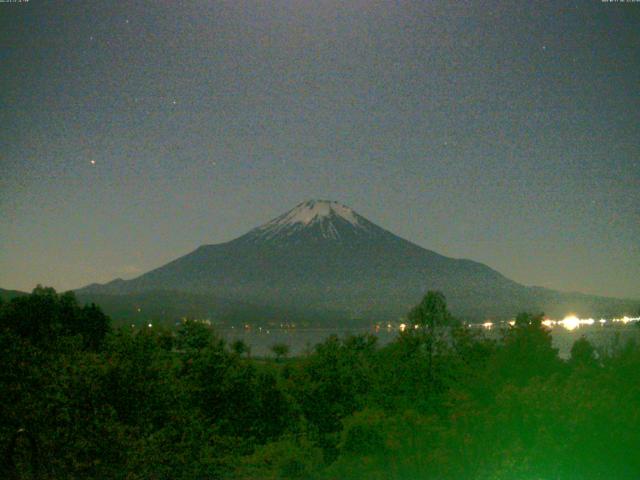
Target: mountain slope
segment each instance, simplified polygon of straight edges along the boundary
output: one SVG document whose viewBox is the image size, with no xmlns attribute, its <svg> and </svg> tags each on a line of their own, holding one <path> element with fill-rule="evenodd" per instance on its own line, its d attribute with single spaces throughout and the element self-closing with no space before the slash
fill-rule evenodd
<svg viewBox="0 0 640 480">
<path fill-rule="evenodd" d="M 9 290 L 0 288 L 0 299 L 3 301 L 9 301 L 14 298 L 17 297 L 21 296 L 28 295 L 28 293 L 20 291 L 14 290 Z"/>
<path fill-rule="evenodd" d="M 473 261 L 448 258 L 398 237 L 367 220 L 348 207 L 335 202 L 313 200 L 302 203 L 284 214 L 232 241 L 214 245 L 205 245 L 178 259 L 129 281 L 117 280 L 104 285 L 91 285 L 77 292 L 86 299 L 96 295 L 133 295 L 154 292 L 179 292 L 212 298 L 210 314 L 219 316 L 221 303 L 225 304 L 227 313 L 234 310 L 229 305 L 243 303 L 283 312 L 302 312 L 316 316 L 324 312 L 330 312 L 339 317 L 377 320 L 394 319 L 405 313 L 429 288 L 444 291 L 455 314 L 472 319 L 510 316 L 522 309 L 550 311 L 553 306 L 576 302 L 550 290 L 529 288 L 515 283 L 489 267 Z M 613 299 L 609 304 L 620 307 Z"/>
</svg>

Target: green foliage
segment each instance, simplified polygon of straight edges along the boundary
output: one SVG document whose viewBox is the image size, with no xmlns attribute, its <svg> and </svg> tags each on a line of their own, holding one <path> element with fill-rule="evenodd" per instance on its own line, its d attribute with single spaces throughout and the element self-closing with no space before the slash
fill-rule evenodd
<svg viewBox="0 0 640 480">
<path fill-rule="evenodd" d="M 221 348 L 224 346 L 224 342 L 218 337 L 214 333 L 210 326 L 194 320 L 185 320 L 180 326 L 177 331 L 176 347 L 189 353 L 200 351 L 215 344 L 216 347 Z"/>
<path fill-rule="evenodd" d="M 571 362 L 577 365 L 592 367 L 596 365 L 596 354 L 595 349 L 589 341 L 583 336 L 576 340 L 571 349 Z"/>
<path fill-rule="evenodd" d="M 288 356 L 290 349 L 288 345 L 284 343 L 277 343 L 272 346 L 271 349 L 275 356 L 277 361 L 280 361 Z"/>
<path fill-rule="evenodd" d="M 28 340 L 35 345 L 45 348 L 53 347 L 58 339 L 62 336 L 81 335 L 84 348 L 95 350 L 100 348 L 105 337 L 110 330 L 110 319 L 94 304 L 80 307 L 72 291 L 58 295 L 53 288 L 46 288 L 39 286 L 33 290 L 31 295 L 15 297 L 1 310 L 0 321 L 0 329 L 7 329 Z"/>
<path fill-rule="evenodd" d="M 408 315 L 408 319 L 412 325 L 417 325 L 420 327 L 432 330 L 437 327 L 446 326 L 453 323 L 453 318 L 448 310 L 445 297 L 441 292 L 435 291 L 429 291 L 423 298 L 420 303 L 411 310 Z"/>
<path fill-rule="evenodd" d="M 341 441 L 339 446 L 341 453 L 348 455 L 376 455 L 384 453 L 387 448 L 385 444 L 386 435 L 381 425 L 384 419 L 384 414 L 379 411 L 365 410 L 357 413 L 345 420 L 343 432 L 341 436 Z"/>
<path fill-rule="evenodd" d="M 380 348 L 374 335 L 329 337 L 304 356 L 282 360 L 288 351 L 274 351 L 277 360 L 248 358 L 244 341 L 229 346 L 207 325 L 188 320 L 173 330 L 154 328 L 108 330 L 108 320 L 96 306 L 79 307 L 74 296 L 39 287 L 30 296 L 15 298 L 0 307 L 0 447 L 5 460 L 0 467 L 0 478 L 32 476 L 29 437 L 38 445 L 38 463 L 47 478 L 90 479 L 368 479 L 500 479 L 527 478 L 634 479 L 640 477 L 640 457 L 636 454 L 640 439 L 640 347 L 632 342 L 598 353 L 584 337 L 575 342 L 568 362 L 559 359 L 540 315 L 523 314 L 497 339 L 486 339 L 480 330 L 455 325 L 440 294 L 430 292 L 409 316 L 420 327 L 409 329 L 388 345 Z"/>
<path fill-rule="evenodd" d="M 322 451 L 304 436 L 297 438 L 289 436 L 285 436 L 280 439 L 257 448 L 254 453 L 244 458 L 234 473 L 234 478 L 250 480 L 277 480 L 281 479 L 302 480 L 312 479 L 316 477 L 321 469 L 323 462 Z"/>
<path fill-rule="evenodd" d="M 548 376 L 559 370 L 560 366 L 557 349 L 552 346 L 551 331 L 542 325 L 543 314 L 535 315 L 522 313 L 517 316 L 514 326 L 510 327 L 504 336 L 502 348 L 496 354 L 493 361 L 493 367 L 495 374 L 504 380 L 522 385 L 536 376 Z"/>
<path fill-rule="evenodd" d="M 327 435 L 340 431 L 342 419 L 362 406 L 372 386 L 373 364 L 376 351 L 376 338 L 367 335 L 356 337 L 348 337 L 342 341 L 337 336 L 332 336 L 316 346 L 315 354 L 300 362 L 299 367 L 290 377 L 290 384 L 298 404 L 304 416 L 325 440 L 330 441 Z"/>
<path fill-rule="evenodd" d="M 232 342 L 231 347 L 232 350 L 236 355 L 241 356 L 244 354 L 247 354 L 247 357 L 250 353 L 250 348 L 247 344 L 247 343 L 240 339 L 236 339 L 236 340 Z"/>
<path fill-rule="evenodd" d="M 397 342 L 387 347 L 383 353 L 382 369 L 385 379 L 382 397 L 404 404 L 408 408 L 437 408 L 436 397 L 440 396 L 446 388 L 445 384 L 451 381 L 455 376 L 452 366 L 452 332 L 458 329 L 458 324 L 448 310 L 444 295 L 435 291 L 429 291 L 418 305 L 411 309 L 408 315 L 409 327 L 399 335 Z"/>
</svg>

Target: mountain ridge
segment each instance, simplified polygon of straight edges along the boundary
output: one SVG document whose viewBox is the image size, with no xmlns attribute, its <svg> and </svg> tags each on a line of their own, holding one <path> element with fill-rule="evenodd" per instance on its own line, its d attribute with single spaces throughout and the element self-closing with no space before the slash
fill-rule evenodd
<svg viewBox="0 0 640 480">
<path fill-rule="evenodd" d="M 562 293 L 547 289 L 521 285 L 486 265 L 472 260 L 450 258 L 406 240 L 371 222 L 343 204 L 327 200 L 309 200 L 236 238 L 224 243 L 204 245 L 185 255 L 130 280 L 117 279 L 104 285 L 93 285 L 77 290 L 80 296 L 148 294 L 153 291 L 201 295 L 224 300 L 227 305 L 235 303 L 251 304 L 277 310 L 288 309 L 305 312 L 340 311 L 346 319 L 358 317 L 380 320 L 398 318 L 417 302 L 427 290 L 441 290 L 447 297 L 453 313 L 463 318 L 479 320 L 489 317 L 510 317 L 522 310 L 545 311 L 551 313 L 564 309 L 592 314 L 623 308 L 622 300 Z M 217 310 L 212 299 L 211 315 L 215 316 Z"/>
</svg>

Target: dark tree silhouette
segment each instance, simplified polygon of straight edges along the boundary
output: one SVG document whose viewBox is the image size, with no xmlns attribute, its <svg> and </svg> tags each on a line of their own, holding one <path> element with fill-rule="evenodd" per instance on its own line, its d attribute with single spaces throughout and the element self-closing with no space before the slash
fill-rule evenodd
<svg viewBox="0 0 640 480">
<path fill-rule="evenodd" d="M 239 356 L 245 355 L 246 353 L 248 357 L 250 353 L 250 348 L 248 344 L 244 341 L 241 339 L 235 339 L 231 344 L 231 350 Z"/>
<path fill-rule="evenodd" d="M 432 331 L 437 327 L 450 325 L 454 319 L 448 310 L 444 294 L 438 291 L 429 291 L 423 298 L 420 303 L 411 309 L 408 315 L 408 319 L 413 325 L 417 325 L 421 328 L 426 328 Z"/>
<path fill-rule="evenodd" d="M 585 336 L 582 336 L 574 342 L 571 351 L 571 355 L 570 359 L 573 364 L 584 366 L 593 366 L 597 364 L 595 350 L 592 344 L 587 340 Z"/>
<path fill-rule="evenodd" d="M 444 294 L 438 291 L 428 291 L 419 304 L 412 308 L 407 316 L 411 327 L 406 335 L 412 337 L 417 348 L 423 345 L 427 355 L 427 378 L 429 383 L 433 385 L 434 377 L 434 359 L 438 347 L 442 347 L 444 344 L 442 328 L 453 325 L 453 317 L 448 310 Z"/>
<path fill-rule="evenodd" d="M 494 359 L 494 366 L 498 374 L 521 385 L 529 381 L 532 377 L 549 375 L 558 369 L 560 362 L 557 349 L 552 346 L 552 339 L 550 330 L 541 324 L 545 314 L 519 313 L 516 318 L 515 323 L 505 334 L 503 341 L 503 347 Z"/>
<path fill-rule="evenodd" d="M 128 327 L 105 333 L 106 318 L 96 306 L 79 307 L 74 296 L 39 287 L 29 298 L 14 299 L 0 308 L 0 435 L 0 478 L 22 473 L 31 478 L 80 478 L 88 480 L 166 478 L 189 480 L 205 478 L 270 479 L 481 478 L 640 478 L 640 456 L 636 455 L 640 429 L 636 405 L 640 396 L 640 347 L 633 342 L 618 342 L 597 355 L 584 337 L 574 343 L 569 362 L 559 359 L 541 315 L 520 314 L 512 327 L 486 335 L 483 329 L 454 326 L 442 295 L 431 291 L 409 315 L 416 324 L 388 344 L 379 345 L 374 335 L 331 336 L 304 355 L 281 361 L 290 352 L 286 343 L 272 346 L 276 358 L 242 359 L 246 345 L 241 341 L 228 346 L 209 325 L 189 320 L 174 329 Z M 39 441 L 35 455 L 26 435 L 14 436 L 23 429 Z"/>
<path fill-rule="evenodd" d="M 80 307 L 73 292 L 66 292 L 58 295 L 53 288 L 38 285 L 31 294 L 13 298 L 0 312 L 0 326 L 11 330 L 20 336 L 39 346 L 52 345 L 62 336 L 70 336 L 81 335 L 84 349 L 96 350 L 100 348 L 106 336 L 110 330 L 110 318 L 97 306 L 93 304 L 84 307 Z"/>
<path fill-rule="evenodd" d="M 271 349 L 275 356 L 277 361 L 281 361 L 288 356 L 290 349 L 288 345 L 283 343 L 277 343 L 272 346 Z"/>
<path fill-rule="evenodd" d="M 189 319 L 183 321 L 177 331 L 176 345 L 178 349 L 189 351 L 199 351 L 204 349 L 213 343 L 221 341 L 220 339 L 216 338 L 212 330 L 208 325 Z"/>
</svg>

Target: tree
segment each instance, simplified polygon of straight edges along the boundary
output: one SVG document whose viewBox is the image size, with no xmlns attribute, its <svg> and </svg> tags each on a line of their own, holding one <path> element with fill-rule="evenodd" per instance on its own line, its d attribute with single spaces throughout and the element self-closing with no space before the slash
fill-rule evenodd
<svg viewBox="0 0 640 480">
<path fill-rule="evenodd" d="M 7 328 L 36 345 L 48 344 L 62 332 L 62 321 L 60 317 L 60 299 L 53 288 L 44 288 L 39 284 L 30 295 L 13 298 L 3 310 L 0 324 L 3 328 Z"/>
<path fill-rule="evenodd" d="M 508 379 L 519 385 L 523 385 L 533 377 L 548 375 L 556 371 L 560 364 L 558 356 L 558 350 L 552 346 L 552 339 L 550 330 L 542 325 L 543 314 L 519 313 L 516 318 L 514 325 L 507 330 L 502 340 L 502 346 L 494 359 L 494 367 L 499 375 Z"/>
<path fill-rule="evenodd" d="M 15 297 L 0 311 L 0 327 L 7 328 L 38 346 L 53 346 L 59 337 L 81 335 L 84 349 L 95 350 L 100 348 L 106 335 L 110 330 L 110 318 L 102 312 L 100 308 L 93 304 L 88 306 L 80 307 L 73 292 L 59 294 L 52 288 L 38 285 L 30 295 Z"/>
<path fill-rule="evenodd" d="M 433 332 L 436 327 L 451 325 L 453 318 L 448 310 L 444 294 L 438 291 L 428 291 L 419 304 L 412 308 L 408 315 L 408 320 L 414 325 L 418 325 L 419 328 L 426 328 Z"/>
<path fill-rule="evenodd" d="M 578 340 L 575 341 L 571 349 L 571 355 L 570 360 L 574 365 L 585 366 L 596 366 L 596 354 L 593 345 L 587 340 L 585 336 L 581 336 Z"/>
<path fill-rule="evenodd" d="M 216 337 L 213 331 L 209 326 L 194 320 L 186 319 L 180 326 L 177 331 L 177 338 L 176 340 L 177 348 L 187 351 L 199 351 L 204 349 L 214 343 L 219 343 L 223 341 Z"/>
<path fill-rule="evenodd" d="M 280 362 L 282 359 L 287 357 L 289 353 L 290 349 L 288 345 L 284 343 L 276 343 L 278 344 L 274 344 L 271 348 L 271 351 L 275 354 L 276 358 L 276 361 Z"/>
<path fill-rule="evenodd" d="M 446 343 L 442 338 L 442 327 L 452 326 L 453 322 L 453 317 L 448 310 L 444 294 L 438 291 L 428 291 L 419 304 L 412 308 L 408 315 L 408 319 L 413 327 L 418 327 L 409 329 L 408 335 L 414 337 L 418 347 L 424 346 L 427 357 L 427 379 L 430 384 L 434 379 L 434 359 L 437 348 L 444 346 Z"/>
<path fill-rule="evenodd" d="M 231 344 L 231 350 L 239 356 L 241 356 L 246 353 L 248 357 L 250 353 L 250 348 L 246 342 L 241 339 L 235 339 Z"/>
<path fill-rule="evenodd" d="M 111 330 L 109 317 L 103 313 L 101 309 L 96 305 L 92 303 L 83 307 L 79 313 L 79 320 L 76 332 L 82 335 L 85 348 L 92 350 L 98 350 L 102 345 L 106 336 Z"/>
</svg>

